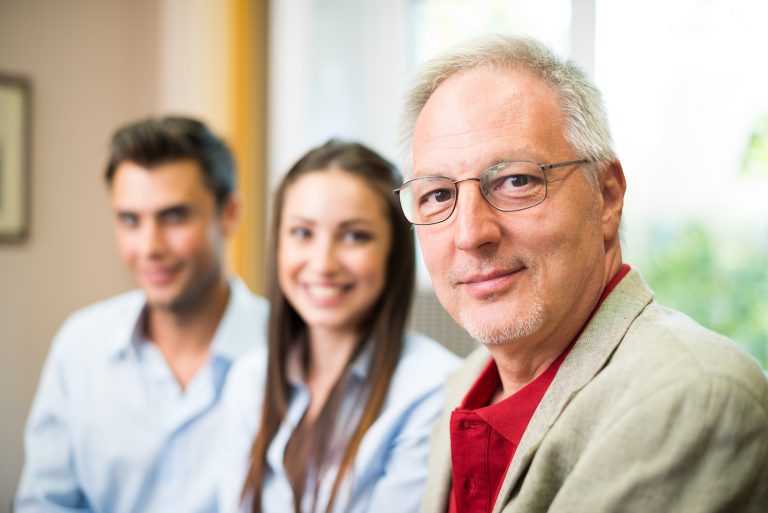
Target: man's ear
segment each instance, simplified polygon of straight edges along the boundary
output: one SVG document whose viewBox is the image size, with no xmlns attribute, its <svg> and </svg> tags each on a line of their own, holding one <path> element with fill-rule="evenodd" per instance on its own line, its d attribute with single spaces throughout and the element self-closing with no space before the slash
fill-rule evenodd
<svg viewBox="0 0 768 513">
<path fill-rule="evenodd" d="M 223 231 L 226 237 L 232 235 L 238 227 L 242 213 L 242 200 L 240 196 L 237 192 L 233 192 L 224 201 L 220 207 L 220 218 Z"/>
<path fill-rule="evenodd" d="M 626 180 L 624 175 L 622 166 L 619 160 L 611 161 L 602 175 L 600 183 L 602 199 L 602 207 L 601 218 L 604 240 L 606 243 L 618 237 L 619 227 L 622 213 L 624 196 L 626 189 Z"/>
</svg>

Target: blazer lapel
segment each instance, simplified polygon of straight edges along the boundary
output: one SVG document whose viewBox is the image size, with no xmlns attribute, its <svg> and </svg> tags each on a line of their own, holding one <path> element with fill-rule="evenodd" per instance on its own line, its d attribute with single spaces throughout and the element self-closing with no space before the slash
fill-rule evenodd
<svg viewBox="0 0 768 513">
<path fill-rule="evenodd" d="M 492 513 L 500 513 L 504 506 L 508 503 L 520 477 L 528 466 L 543 438 L 575 395 L 593 379 L 605 365 L 623 338 L 632 323 L 641 312 L 652 300 L 653 294 L 636 270 L 632 269 L 608 296 L 595 314 L 562 364 L 557 374 L 531 419 L 506 473 Z"/>
</svg>

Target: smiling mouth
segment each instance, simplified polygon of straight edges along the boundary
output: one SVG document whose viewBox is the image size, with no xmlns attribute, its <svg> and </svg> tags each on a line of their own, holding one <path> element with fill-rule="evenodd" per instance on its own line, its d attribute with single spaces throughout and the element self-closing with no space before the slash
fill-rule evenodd
<svg viewBox="0 0 768 513">
<path fill-rule="evenodd" d="M 354 287 L 351 285 L 327 285 L 309 284 L 305 286 L 308 293 L 311 298 L 316 301 L 325 304 L 331 304 L 340 299 L 350 290 Z"/>
<path fill-rule="evenodd" d="M 169 268 L 167 269 L 144 271 L 142 274 L 145 281 L 155 286 L 165 285 L 173 281 L 179 270 L 178 268 Z"/>
<path fill-rule="evenodd" d="M 488 273 L 470 275 L 457 282 L 458 286 L 466 290 L 470 295 L 480 299 L 485 299 L 496 296 L 508 290 L 513 283 L 517 278 L 525 269 L 525 267 L 509 270 L 501 270 Z"/>
</svg>

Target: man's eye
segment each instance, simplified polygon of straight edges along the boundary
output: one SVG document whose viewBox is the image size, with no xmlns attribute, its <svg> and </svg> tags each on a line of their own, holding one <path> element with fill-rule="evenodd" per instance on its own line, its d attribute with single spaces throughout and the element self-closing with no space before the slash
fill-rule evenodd
<svg viewBox="0 0 768 513">
<path fill-rule="evenodd" d="M 125 227 L 134 227 L 138 226 L 138 218 L 135 214 L 121 213 L 117 215 L 117 217 L 119 224 Z"/>
<path fill-rule="evenodd" d="M 449 189 L 437 189 L 429 192 L 423 195 L 421 199 L 421 203 L 440 203 L 452 200 L 453 195 L 453 191 Z"/>
<path fill-rule="evenodd" d="M 162 221 L 169 224 L 177 224 L 182 223 L 188 220 L 189 216 L 189 212 L 184 209 L 173 209 L 162 213 Z"/>
<path fill-rule="evenodd" d="M 508 189 L 519 188 L 534 184 L 536 179 L 537 178 L 526 174 L 516 174 L 514 175 L 510 175 L 498 178 L 493 185 L 493 190 Z"/>
<path fill-rule="evenodd" d="M 297 239 L 307 239 L 311 236 L 311 232 L 308 228 L 300 227 L 294 227 L 289 230 L 290 236 Z"/>
</svg>

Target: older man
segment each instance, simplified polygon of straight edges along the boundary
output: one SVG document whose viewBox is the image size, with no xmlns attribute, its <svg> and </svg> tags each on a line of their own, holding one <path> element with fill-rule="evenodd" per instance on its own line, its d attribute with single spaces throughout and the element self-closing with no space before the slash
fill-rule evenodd
<svg viewBox="0 0 768 513">
<path fill-rule="evenodd" d="M 449 382 L 447 411 L 433 432 L 430 480 L 423 507 L 423 512 L 533 512 L 764 511 L 768 508 L 768 383 L 760 366 L 728 340 L 704 328 L 682 314 L 658 305 L 638 272 L 623 263 L 619 231 L 626 181 L 612 146 L 600 94 L 577 67 L 560 60 L 544 46 L 530 39 L 497 36 L 469 42 L 426 64 L 409 95 L 405 123 L 407 148 L 412 152 L 412 178 L 398 191 L 406 217 L 416 226 L 424 258 L 441 303 L 459 324 L 483 344 Z"/>
</svg>

